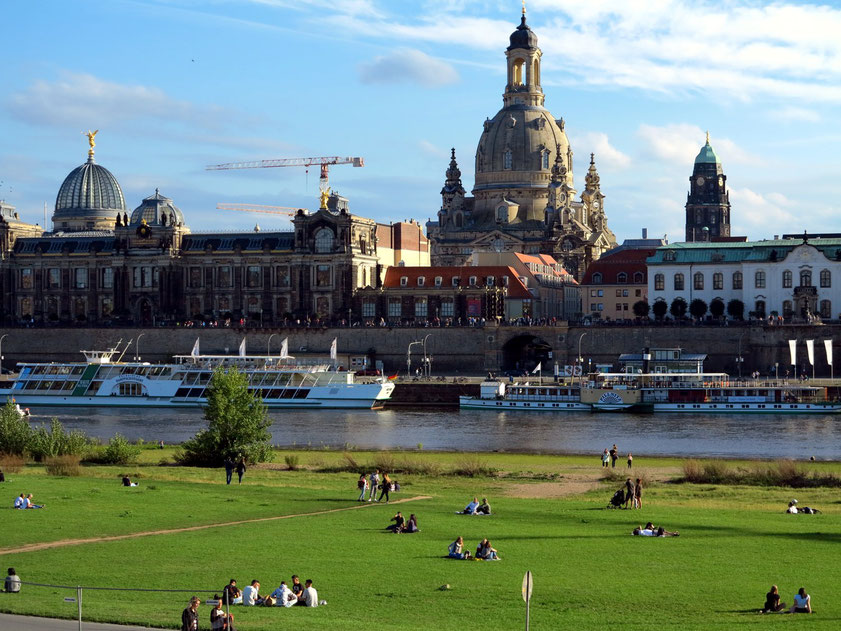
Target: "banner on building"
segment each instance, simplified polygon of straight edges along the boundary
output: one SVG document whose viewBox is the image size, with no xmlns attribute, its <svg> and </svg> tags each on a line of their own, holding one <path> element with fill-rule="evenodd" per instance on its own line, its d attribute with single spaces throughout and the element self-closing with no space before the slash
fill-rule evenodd
<svg viewBox="0 0 841 631">
<path fill-rule="evenodd" d="M 239 347 L 239 356 L 241 357 L 245 357 L 246 355 L 246 338 L 244 337 Z"/>
<path fill-rule="evenodd" d="M 481 299 L 477 298 L 467 298 L 467 317 L 481 317 Z"/>
<path fill-rule="evenodd" d="M 833 365 L 833 355 L 832 340 L 827 338 L 824 342 L 827 360 L 827 364 L 831 366 Z"/>
<path fill-rule="evenodd" d="M 814 359 L 814 340 L 807 340 L 806 342 L 808 358 L 810 365 L 815 366 Z"/>
<path fill-rule="evenodd" d="M 280 353 L 280 357 L 281 359 L 285 359 L 289 357 L 288 352 L 288 337 L 287 336 L 282 342 Z"/>
<path fill-rule="evenodd" d="M 333 361 L 337 359 L 337 338 L 334 338 L 331 345 L 330 352 L 330 357 Z"/>
<path fill-rule="evenodd" d="M 788 340 L 789 347 L 790 353 L 790 364 L 796 367 L 796 340 Z"/>
</svg>

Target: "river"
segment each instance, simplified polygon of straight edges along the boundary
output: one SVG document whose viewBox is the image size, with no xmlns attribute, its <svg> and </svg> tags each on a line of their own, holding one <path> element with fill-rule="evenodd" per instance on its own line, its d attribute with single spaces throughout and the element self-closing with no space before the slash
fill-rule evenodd
<svg viewBox="0 0 841 631">
<path fill-rule="evenodd" d="M 393 409 L 380 411 L 306 410 L 272 411 L 272 442 L 276 445 L 318 447 L 322 446 L 385 449 L 422 447 L 434 450 L 491 451 L 497 450 L 566 453 L 598 453 L 616 442 L 622 454 L 714 457 L 777 458 L 841 460 L 841 416 L 759 415 L 665 414 L 647 415 L 582 413 L 578 412 L 550 413 L 522 411 L 460 410 L 456 409 L 424 410 Z M 37 425 L 55 416 L 69 429 L 81 429 L 91 436 L 106 440 L 118 432 L 132 440 L 181 442 L 206 426 L 199 409 L 164 409 L 32 408 L 33 424 Z"/>
</svg>

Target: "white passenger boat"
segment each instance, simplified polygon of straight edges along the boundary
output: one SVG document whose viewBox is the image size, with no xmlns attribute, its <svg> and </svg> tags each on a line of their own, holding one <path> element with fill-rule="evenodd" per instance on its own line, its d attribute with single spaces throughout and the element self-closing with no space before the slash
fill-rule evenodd
<svg viewBox="0 0 841 631">
<path fill-rule="evenodd" d="M 537 384 L 518 384 L 506 385 L 503 381 L 487 380 L 480 384 L 480 397 L 464 396 L 459 397 L 460 408 L 477 409 L 486 409 L 490 408 L 498 410 L 515 409 L 522 409 L 540 411 L 589 411 L 591 406 L 580 401 L 579 385 Z"/>
<path fill-rule="evenodd" d="M 19 375 L 8 388 L 0 389 L 0 396 L 12 399 L 20 406 L 162 407 L 196 407 L 206 404 L 206 391 L 215 367 L 235 367 L 248 376 L 249 390 L 260 396 L 268 408 L 380 408 L 394 391 L 394 384 L 383 378 L 374 382 L 356 383 L 353 372 L 322 361 L 301 361 L 291 357 L 233 355 L 178 355 L 172 363 L 122 362 L 117 348 L 104 351 L 83 351 L 85 362 L 19 364 Z"/>
</svg>

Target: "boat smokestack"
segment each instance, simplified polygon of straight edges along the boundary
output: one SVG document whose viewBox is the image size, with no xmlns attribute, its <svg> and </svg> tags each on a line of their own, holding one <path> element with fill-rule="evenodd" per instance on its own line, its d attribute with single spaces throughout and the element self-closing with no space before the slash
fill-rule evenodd
<svg viewBox="0 0 841 631">
<path fill-rule="evenodd" d="M 649 347 L 645 347 L 643 350 L 642 359 L 642 372 L 645 374 L 649 373 L 650 364 L 651 356 Z"/>
</svg>

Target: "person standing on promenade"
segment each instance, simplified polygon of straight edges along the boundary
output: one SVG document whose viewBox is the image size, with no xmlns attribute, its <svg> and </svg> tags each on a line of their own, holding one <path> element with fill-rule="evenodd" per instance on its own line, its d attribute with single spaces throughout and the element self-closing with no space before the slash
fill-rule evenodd
<svg viewBox="0 0 841 631">
<path fill-rule="evenodd" d="M 615 443 L 611 449 L 609 453 L 611 460 L 611 464 L 612 468 L 615 468 L 617 459 L 618 459 L 618 449 Z"/>
<path fill-rule="evenodd" d="M 190 599 L 190 605 L 182 611 L 182 622 L 181 631 L 198 631 L 198 615 L 197 611 L 200 601 L 198 597 L 194 596 Z"/>
<path fill-rule="evenodd" d="M 227 456 L 224 461 L 224 466 L 226 474 L 226 484 L 229 485 L 231 484 L 233 472 L 235 467 L 234 463 L 230 456 Z"/>
<path fill-rule="evenodd" d="M 627 458 L 627 468 L 630 469 L 632 468 L 633 461 L 633 457 L 631 453 L 629 451 Z"/>
<path fill-rule="evenodd" d="M 380 473 L 379 469 L 375 469 L 375 470 L 370 476 L 370 494 L 367 502 L 377 501 L 376 496 L 380 478 Z"/>
<path fill-rule="evenodd" d="M 246 467 L 245 462 L 243 457 L 240 457 L 235 469 L 238 476 L 238 480 L 241 485 L 243 475 L 246 471 Z"/>
</svg>

